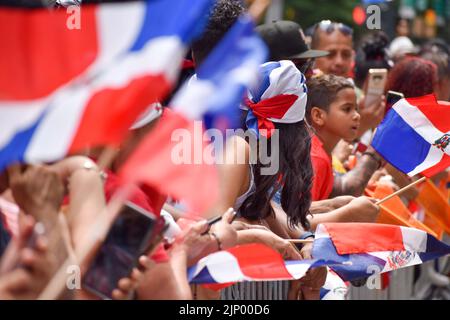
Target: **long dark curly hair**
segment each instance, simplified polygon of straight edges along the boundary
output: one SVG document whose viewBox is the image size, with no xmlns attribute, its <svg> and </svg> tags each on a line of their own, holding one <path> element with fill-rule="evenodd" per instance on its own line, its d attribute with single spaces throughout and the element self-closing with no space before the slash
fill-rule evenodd
<svg viewBox="0 0 450 320">
<path fill-rule="evenodd" d="M 259 155 L 256 164 L 252 166 L 256 191 L 246 199 L 240 209 L 240 214 L 244 217 L 250 220 L 254 220 L 268 217 L 275 214 L 269 202 L 280 189 L 281 191 L 281 206 L 288 216 L 289 227 L 295 227 L 300 223 L 304 229 L 309 229 L 309 225 L 307 217 L 311 203 L 311 191 L 313 174 L 313 170 L 310 157 L 311 143 L 310 133 L 304 120 L 299 122 L 286 124 L 280 123 L 274 123 L 275 128 L 279 130 L 279 168 L 278 172 L 272 175 L 265 175 L 261 174 L 261 170 L 264 166 L 260 161 Z M 268 152 L 271 156 L 271 142 L 269 137 L 267 142 L 268 148 Z M 244 111 L 244 120 L 247 112 Z M 247 129 L 245 125 L 242 128 Z"/>
</svg>

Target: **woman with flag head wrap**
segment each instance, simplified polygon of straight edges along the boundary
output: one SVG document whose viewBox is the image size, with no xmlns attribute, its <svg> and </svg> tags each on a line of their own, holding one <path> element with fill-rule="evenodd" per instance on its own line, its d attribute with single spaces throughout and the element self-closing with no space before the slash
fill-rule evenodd
<svg viewBox="0 0 450 320">
<path fill-rule="evenodd" d="M 243 128 L 246 132 L 246 141 L 241 137 L 235 137 L 234 153 L 246 153 L 247 163 L 234 165 L 226 164 L 222 174 L 225 180 L 225 190 L 235 190 L 234 207 L 239 211 L 240 219 L 251 224 L 238 231 L 238 243 L 260 242 L 270 246 L 276 250 L 287 260 L 294 259 L 310 258 L 310 247 L 305 245 L 299 253 L 287 239 L 304 233 L 309 227 L 307 217 L 311 203 L 312 167 L 310 157 L 310 136 L 304 119 L 307 95 L 307 89 L 304 76 L 291 61 L 268 62 L 261 66 L 262 78 L 258 87 L 249 90 L 247 98 L 242 106 L 244 123 Z M 318 293 L 325 280 L 324 269 L 312 269 L 304 279 L 292 282 L 288 298 L 297 299 L 300 295 L 305 299 L 318 299 Z M 267 162 L 261 150 L 266 143 L 271 162 Z M 281 195 L 281 207 L 275 206 L 274 198 L 277 193 Z M 270 172 L 266 170 L 274 165 L 277 161 L 277 169 Z M 252 137 L 257 139 L 257 148 L 252 142 Z M 256 156 L 256 161 L 251 161 L 251 153 Z M 225 191 L 225 195 L 230 195 L 230 191 Z"/>
<path fill-rule="evenodd" d="M 262 242 L 272 247 L 288 259 L 300 259 L 301 255 L 290 244 L 286 239 L 291 238 L 288 230 L 296 227 L 308 229 L 307 217 L 311 200 L 310 191 L 312 176 L 312 169 L 309 156 L 310 140 L 306 125 L 303 121 L 306 102 L 306 89 L 304 77 L 291 61 L 267 62 L 261 66 L 262 79 L 258 88 L 249 90 L 245 105 L 241 106 L 244 119 L 243 129 L 246 130 L 244 135 L 235 135 L 227 141 L 223 159 L 225 163 L 219 166 L 221 181 L 221 202 L 217 207 L 217 211 L 231 206 L 241 215 L 234 223 L 238 231 L 238 243 Z M 272 209 L 272 200 L 277 192 L 282 189 L 281 198 L 282 216 Z M 270 153 L 270 159 L 264 158 Z"/>
<path fill-rule="evenodd" d="M 286 213 L 291 227 L 300 224 L 307 230 L 308 224 L 306 217 L 311 203 L 310 191 L 312 176 L 312 168 L 309 154 L 310 150 L 310 138 L 304 119 L 307 94 L 305 78 L 291 61 L 267 62 L 261 68 L 263 77 L 259 88 L 250 91 L 244 107 L 245 123 L 243 127 L 255 133 L 259 142 L 263 139 L 271 140 L 277 130 L 279 134 L 279 170 L 273 174 L 266 174 L 261 170 L 265 167 L 259 156 L 256 163 L 252 168 L 255 186 L 255 192 L 249 195 L 240 208 L 242 216 L 249 219 L 264 219 L 274 214 L 270 202 L 277 191 L 281 190 L 281 206 Z M 276 151 L 269 148 L 274 145 L 268 142 L 268 152 Z M 271 154 L 272 161 L 275 155 Z"/>
</svg>

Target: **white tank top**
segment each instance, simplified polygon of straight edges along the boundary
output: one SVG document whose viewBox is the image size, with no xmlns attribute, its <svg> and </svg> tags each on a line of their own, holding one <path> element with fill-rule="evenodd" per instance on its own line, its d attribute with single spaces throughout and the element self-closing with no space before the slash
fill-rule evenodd
<svg viewBox="0 0 450 320">
<path fill-rule="evenodd" d="M 249 187 L 246 192 L 237 198 L 233 207 L 235 211 L 239 211 L 240 208 L 246 199 L 252 194 L 256 191 L 256 186 L 254 181 L 254 177 L 252 165 L 250 165 L 250 174 Z"/>
</svg>

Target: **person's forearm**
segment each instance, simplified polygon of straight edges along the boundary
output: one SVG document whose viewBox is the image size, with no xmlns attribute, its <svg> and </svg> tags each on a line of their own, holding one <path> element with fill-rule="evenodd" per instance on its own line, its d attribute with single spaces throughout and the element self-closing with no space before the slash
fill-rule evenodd
<svg viewBox="0 0 450 320">
<path fill-rule="evenodd" d="M 310 210 L 311 214 L 315 214 L 324 213 L 328 212 L 334 209 L 335 209 L 334 203 L 333 199 L 325 199 L 327 200 L 314 201 L 311 203 Z"/>
<path fill-rule="evenodd" d="M 335 176 L 333 190 L 330 197 L 333 197 L 343 195 L 347 195 L 358 196 L 362 195 L 365 188 L 370 179 L 373 174 L 379 167 L 379 163 L 370 156 L 368 155 L 363 155 L 358 161 L 356 167 L 348 172 L 342 176 Z"/>
<path fill-rule="evenodd" d="M 342 207 L 326 213 L 314 214 L 312 216 L 308 216 L 308 220 L 310 224 L 310 230 L 315 231 L 318 225 L 322 223 L 337 222 L 345 222 L 344 219 L 346 208 Z"/>
<path fill-rule="evenodd" d="M 93 170 L 77 170 L 72 175 L 70 179 L 70 186 L 69 190 L 70 194 L 70 202 L 67 220 L 71 231 L 73 244 L 76 251 L 78 247 L 81 247 L 83 242 L 86 241 L 86 236 L 90 231 L 92 226 L 105 208 L 105 203 L 106 203 L 103 190 L 103 183 L 98 173 Z"/>
<path fill-rule="evenodd" d="M 176 283 L 178 284 L 178 290 L 180 297 L 184 297 L 186 299 L 192 299 L 192 295 L 188 280 L 187 271 L 187 253 L 183 250 L 175 250 L 171 255 L 170 264 L 171 264 Z"/>
</svg>

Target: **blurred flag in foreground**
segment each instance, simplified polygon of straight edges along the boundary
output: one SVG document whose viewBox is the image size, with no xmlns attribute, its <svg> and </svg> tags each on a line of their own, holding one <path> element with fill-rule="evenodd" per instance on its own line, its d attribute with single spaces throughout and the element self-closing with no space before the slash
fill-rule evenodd
<svg viewBox="0 0 450 320">
<path fill-rule="evenodd" d="M 428 95 L 423 97 L 402 99 L 396 102 L 377 129 L 372 144 L 376 151 L 395 167 L 399 170 L 411 176 L 421 173 L 425 176 L 429 177 L 445 169 L 450 166 L 450 106 L 438 103 L 434 95 Z"/>
<path fill-rule="evenodd" d="M 227 284 L 244 281 L 263 281 L 290 280 L 299 279 L 305 275 L 309 268 L 322 266 L 333 262 L 313 260 L 284 261 L 281 255 L 271 248 L 259 243 L 238 246 L 214 253 L 202 259 L 194 266 L 188 269 L 188 278 L 190 283 L 215 284 Z"/>
<path fill-rule="evenodd" d="M 151 104 L 167 94 L 175 81 L 189 43 L 201 30 L 213 0 L 198 0 L 194 6 L 190 0 L 159 0 L 81 6 L 82 15 L 80 29 L 69 30 L 66 25 L 68 16 L 64 10 L 52 11 L 45 9 L 27 10 L 15 8 L 0 8 L 0 33 L 3 43 L 0 53 L 0 135 L 0 171 L 12 162 L 31 162 L 54 161 L 72 152 L 88 147 L 119 143 L 138 116 Z"/>
<path fill-rule="evenodd" d="M 430 216 L 447 234 L 450 234 L 450 206 L 446 198 L 429 178 L 421 187 L 420 192 L 417 198 L 417 202 L 422 206 L 425 211 L 425 214 Z"/>
<path fill-rule="evenodd" d="M 421 222 L 422 221 L 417 220 L 405 205 L 398 195 L 380 204 L 380 211 L 376 223 L 398 225 L 419 229 L 428 233 L 437 238 L 439 237 L 437 232 Z M 389 185 L 381 183 L 378 183 L 373 192 L 366 190 L 368 195 L 377 199 L 382 199 L 394 193 L 393 188 Z"/>
<path fill-rule="evenodd" d="M 315 259 L 309 260 L 283 261 L 282 256 L 271 248 L 261 244 L 251 244 L 239 246 L 214 253 L 202 259 L 194 266 L 188 269 L 188 278 L 191 283 L 204 284 L 218 284 L 229 285 L 235 282 L 248 281 L 266 281 L 299 279 L 303 277 L 308 269 L 326 265 L 344 281 L 351 281 L 418 264 L 450 254 L 450 247 L 424 232 L 417 229 L 391 225 L 360 223 L 327 223 L 317 226 L 312 254 Z M 342 282 L 333 280 L 331 275 L 328 286 L 333 288 L 342 287 Z M 327 292 L 322 290 L 323 298 Z"/>
<path fill-rule="evenodd" d="M 161 192 L 184 202 L 188 206 L 188 210 L 198 214 L 208 209 L 216 200 L 218 192 L 218 183 L 214 155 L 206 144 L 203 131 L 205 124 L 202 120 L 206 117 L 207 125 L 224 130 L 233 124 L 239 111 L 239 106 L 247 87 L 257 82 L 259 66 L 265 59 L 267 50 L 261 39 L 255 34 L 253 22 L 248 16 L 242 16 L 226 35 L 200 68 L 197 79 L 193 79 L 178 92 L 171 102 L 172 110 L 166 110 L 156 127 L 149 134 L 130 157 L 120 171 L 123 181 L 129 183 L 144 183 L 157 189 Z"/>
</svg>

